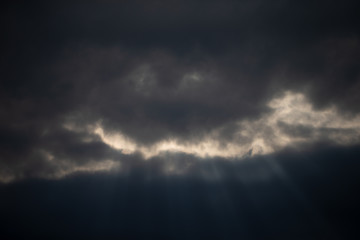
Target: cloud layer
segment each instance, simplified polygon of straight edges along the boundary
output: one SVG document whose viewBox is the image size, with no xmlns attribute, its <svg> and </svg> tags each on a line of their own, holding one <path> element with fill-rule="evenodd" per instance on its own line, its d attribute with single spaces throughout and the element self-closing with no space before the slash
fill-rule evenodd
<svg viewBox="0 0 360 240">
<path fill-rule="evenodd" d="M 360 41 L 356 1 L 322 1 L 315 3 L 311 1 L 277 1 L 270 3 L 262 1 L 159 1 L 155 3 L 146 1 L 92 2 L 88 4 L 47 3 L 40 1 L 36 3 L 6 4 L 1 11 L 1 24 L 3 36 L 0 79 L 0 179 L 5 182 L 29 177 L 58 178 L 77 171 L 105 171 L 122 169 L 148 161 L 163 161 L 165 165 L 170 158 L 185 158 L 192 162 L 213 158 L 237 160 L 258 154 L 270 154 L 287 147 L 307 146 L 321 142 L 344 145 L 353 145 L 359 142 Z"/>
</svg>

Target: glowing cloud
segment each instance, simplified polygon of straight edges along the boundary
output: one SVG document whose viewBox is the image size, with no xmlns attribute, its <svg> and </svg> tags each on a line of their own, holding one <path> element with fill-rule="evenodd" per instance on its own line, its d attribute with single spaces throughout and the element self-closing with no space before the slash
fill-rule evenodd
<svg viewBox="0 0 360 240">
<path fill-rule="evenodd" d="M 231 141 L 224 141 L 221 137 L 222 128 L 214 129 L 210 132 L 202 139 L 198 141 L 184 143 L 179 139 L 165 139 L 150 146 L 142 146 L 124 135 L 120 132 L 106 132 L 99 122 L 91 131 L 101 137 L 102 141 L 112 147 L 121 150 L 123 154 L 132 154 L 136 152 L 140 152 L 147 159 L 158 155 L 163 152 L 180 152 L 197 156 L 202 158 L 211 157 L 240 158 L 246 156 L 257 154 L 269 154 L 282 148 L 304 142 L 309 143 L 324 139 L 330 141 L 340 144 L 353 144 L 359 141 L 360 131 L 360 116 L 358 116 L 348 119 L 339 115 L 335 108 L 331 108 L 323 110 L 315 110 L 303 94 L 290 92 L 286 92 L 282 97 L 272 99 L 267 106 L 272 109 L 271 113 L 265 114 L 260 118 L 256 120 L 249 120 L 237 121 Z M 301 130 L 311 132 L 307 136 L 302 134 Z"/>
</svg>

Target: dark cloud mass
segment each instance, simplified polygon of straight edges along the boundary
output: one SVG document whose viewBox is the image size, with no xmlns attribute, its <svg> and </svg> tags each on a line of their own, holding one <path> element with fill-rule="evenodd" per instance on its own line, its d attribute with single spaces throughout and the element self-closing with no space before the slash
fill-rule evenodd
<svg viewBox="0 0 360 240">
<path fill-rule="evenodd" d="M 231 239 L 244 234 L 245 240 L 260 218 L 275 239 L 305 239 L 301 236 L 293 237 L 298 220 L 316 214 L 310 211 L 299 215 L 293 226 L 284 220 L 271 224 L 277 214 L 268 209 L 273 205 L 299 204 L 276 190 L 282 181 L 273 185 L 267 174 L 274 174 L 279 168 L 264 169 L 266 159 L 276 159 L 287 166 L 284 171 L 304 185 L 304 193 L 293 193 L 310 197 L 330 225 L 339 227 L 339 236 L 350 230 L 337 219 L 351 216 L 344 213 L 331 213 L 331 207 L 340 212 L 347 200 L 337 199 L 327 205 L 322 203 L 335 196 L 330 190 L 333 183 L 336 192 L 349 198 L 359 180 L 355 177 L 350 180 L 336 171 L 335 165 L 345 160 L 345 171 L 351 171 L 351 164 L 356 170 L 360 137 L 360 36 L 359 3 L 355 1 L 263 1 L 212 1 L 142 1 L 7 1 L 0 6 L 1 45 L 0 66 L 0 184 L 0 194 L 5 195 L 6 216 L 12 221 L 6 225 L 9 234 L 17 228 L 15 222 L 24 214 L 18 227 L 31 231 L 45 223 L 50 237 L 58 231 L 41 217 L 28 227 L 27 220 L 32 221 L 34 212 L 26 204 L 36 204 L 41 215 L 48 211 L 39 204 L 55 206 L 61 194 L 52 189 L 64 189 L 64 195 L 88 185 L 84 181 L 113 185 L 122 188 L 136 188 L 141 185 L 141 190 L 130 191 L 128 200 L 120 200 L 121 204 L 128 204 L 131 199 L 150 197 L 157 209 L 169 196 L 175 210 L 159 213 L 164 219 L 155 223 L 169 228 L 158 236 L 176 238 L 173 233 L 181 230 L 176 221 L 188 228 L 196 221 L 205 221 L 207 212 L 213 219 L 200 227 L 198 233 L 185 231 L 179 238 L 184 239 L 188 233 L 200 240 L 207 225 L 221 224 L 214 234 L 220 238 Z M 107 201 L 96 199 L 93 206 L 89 204 L 74 213 L 81 223 L 69 223 L 64 234 L 77 233 L 84 237 L 83 229 L 91 228 L 96 236 L 109 229 L 108 236 L 120 236 L 110 221 L 119 222 L 115 216 L 108 218 L 103 214 L 110 209 L 92 210 Z M 147 218 L 139 226 L 128 211 L 125 215 L 130 221 L 123 230 L 127 238 L 133 229 L 153 229 L 156 236 L 159 228 L 147 226 L 155 212 L 143 202 L 129 208 L 143 207 Z M 326 223 L 321 228 L 303 227 L 315 239 L 329 239 Z M 74 202 L 74 207 L 100 189 L 96 188 L 82 193 L 60 206 L 65 209 Z M 104 217 L 106 223 L 84 221 L 83 212 L 90 210 L 98 213 L 90 216 Z M 51 220 L 61 225 L 71 212 L 55 210 Z M 311 186 L 311 181 L 326 188 L 323 194 L 317 194 Z M 166 178 L 175 189 L 168 196 L 162 193 L 166 187 Z M 101 190 L 101 194 L 117 199 L 123 196 L 117 191 L 112 193 Z M 29 203 L 21 202 L 30 188 L 35 190 Z M 190 196 L 175 202 L 176 189 Z M 245 210 L 254 203 L 260 215 Z M 254 200 L 243 200 L 242 195 L 250 191 Z M 351 185 L 343 191 L 337 185 L 337 181 Z M 200 208 L 191 221 L 192 204 Z M 249 226 L 249 230 L 236 230 L 237 224 Z M 163 220 L 169 216 L 174 220 L 175 227 Z M 48 191 L 55 199 L 47 201 L 43 199 Z M 248 239 L 266 239 L 260 234 Z M 122 206 L 115 206 L 115 212 L 120 214 Z M 247 217 L 237 219 L 244 210 Z M 198 194 L 196 189 L 210 188 Z M 87 176 L 76 176 L 80 172 L 86 172 Z M 141 210 L 137 209 L 133 216 L 139 216 Z M 239 182 L 252 182 L 243 187 Z M 275 230 L 283 225 L 285 231 Z M 195 188 L 187 193 L 189 185 Z M 181 220 L 173 219 L 177 213 Z M 226 199 L 220 194 L 230 194 Z"/>
</svg>

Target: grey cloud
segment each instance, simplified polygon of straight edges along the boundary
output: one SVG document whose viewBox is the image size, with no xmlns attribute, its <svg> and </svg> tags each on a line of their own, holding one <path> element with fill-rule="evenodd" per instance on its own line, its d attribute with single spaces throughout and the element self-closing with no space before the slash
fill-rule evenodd
<svg viewBox="0 0 360 240">
<path fill-rule="evenodd" d="M 147 1 L 126 1 L 101 3 L 97 1 L 86 4 L 45 3 L 40 1 L 35 3 L 7 4 L 1 10 L 1 24 L 4 40 L 2 44 L 0 97 L 1 165 L 10 172 L 34 171 L 46 168 L 46 159 L 36 151 L 43 150 L 51 153 L 59 159 L 66 159 L 78 166 L 108 158 L 132 158 L 108 146 L 92 133 L 68 131 L 62 127 L 69 120 L 77 126 L 90 125 L 100 121 L 107 132 L 121 132 L 141 146 L 149 146 L 164 139 L 177 139 L 185 143 L 197 142 L 214 129 L 220 129 L 219 136 L 223 145 L 234 140 L 242 144 L 250 141 L 248 136 L 235 137 L 238 121 L 260 119 L 273 111 L 267 105 L 270 99 L 286 90 L 305 93 L 317 110 L 334 106 L 345 115 L 355 115 L 359 113 L 359 73 L 360 53 L 357 5 L 355 1 L 312 2 L 274 1 L 270 3 L 262 1 L 178 1 L 151 3 Z M 287 134 L 311 138 L 314 131 L 306 126 L 292 126 L 280 124 L 280 128 Z M 260 130 L 270 139 L 275 136 L 271 129 L 263 125 L 247 130 L 254 134 Z M 325 138 L 329 135 L 341 130 L 324 128 L 316 131 Z"/>
<path fill-rule="evenodd" d="M 292 137 L 311 138 L 313 138 L 316 130 L 317 129 L 311 126 L 301 125 L 296 125 L 294 126 L 280 121 L 279 123 L 278 121 L 278 125 L 283 132 L 287 135 L 291 136 Z"/>
</svg>

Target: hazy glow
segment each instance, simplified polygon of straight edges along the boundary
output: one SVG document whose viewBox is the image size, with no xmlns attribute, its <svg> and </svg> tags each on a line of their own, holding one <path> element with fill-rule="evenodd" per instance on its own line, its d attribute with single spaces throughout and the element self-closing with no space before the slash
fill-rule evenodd
<svg viewBox="0 0 360 240">
<path fill-rule="evenodd" d="M 52 154 L 44 150 L 39 150 L 38 153 L 43 157 L 46 162 L 48 170 L 43 172 L 39 175 L 35 176 L 47 179 L 59 179 L 71 174 L 83 172 L 97 172 L 106 171 L 106 172 L 119 170 L 121 166 L 121 162 L 108 159 L 106 159 L 99 161 L 88 161 L 84 163 L 80 164 L 70 159 L 65 159 L 57 158 Z M 33 177 L 31 175 L 27 175 L 23 173 L 18 173 L 3 171 L 7 169 L 1 169 L 0 182 L 5 183 L 11 182 L 16 179 L 18 180 L 29 177 Z"/>
<path fill-rule="evenodd" d="M 121 165 L 119 161 L 107 160 L 103 160 L 101 161 L 92 161 L 87 163 L 83 165 L 74 165 L 69 162 L 64 162 L 60 163 L 60 171 L 56 171 L 55 173 L 50 175 L 44 176 L 46 178 L 54 179 L 58 179 L 68 175 L 71 174 L 79 172 L 92 172 L 107 171 L 119 169 Z"/>
<path fill-rule="evenodd" d="M 237 121 L 228 126 L 222 126 L 211 131 L 200 140 L 196 141 L 189 139 L 185 142 L 175 138 L 169 139 L 164 139 L 149 146 L 143 146 L 120 132 L 108 132 L 100 122 L 90 125 L 78 125 L 75 117 L 71 117 L 62 125 L 66 130 L 81 133 L 91 133 L 90 135 L 84 134 L 83 142 L 102 141 L 112 148 L 120 151 L 125 155 L 140 153 L 146 160 L 155 157 L 159 157 L 164 160 L 161 166 L 163 174 L 168 175 L 185 174 L 194 161 L 184 162 L 178 160 L 174 153 L 183 153 L 195 156 L 201 159 L 216 157 L 222 157 L 231 160 L 239 160 L 245 157 L 262 154 L 267 154 L 278 151 L 287 146 L 295 146 L 302 143 L 311 143 L 324 140 L 343 145 L 355 144 L 360 142 L 360 115 L 352 118 L 341 116 L 334 107 L 322 110 L 315 110 L 302 93 L 285 92 L 282 96 L 269 101 L 268 107 L 273 110 L 257 119 Z M 43 163 L 47 170 L 35 176 L 37 177 L 56 179 L 78 172 L 84 172 L 113 171 L 126 172 L 127 166 L 122 164 L 122 159 L 106 159 L 88 160 L 83 162 L 72 159 L 65 159 L 44 149 L 34 150 L 37 158 L 42 159 Z M 31 173 L 13 171 L 4 167 L 0 172 L 0 182 L 6 183 L 18 179 L 32 177 Z M 222 134 L 224 130 L 228 133 L 229 126 L 231 130 L 230 137 L 224 138 Z M 188 76 L 197 82 L 199 77 L 195 74 Z M 17 166 L 20 168 L 25 166 Z"/>
<path fill-rule="evenodd" d="M 120 150 L 125 154 L 131 154 L 135 152 L 140 152 L 147 159 L 158 155 L 163 152 L 180 152 L 194 155 L 201 158 L 212 157 L 240 157 L 257 154 L 268 154 L 287 146 L 302 142 L 312 142 L 324 138 L 340 144 L 350 144 L 358 141 L 360 134 L 360 116 L 351 119 L 347 119 L 339 115 L 334 108 L 318 111 L 314 110 L 303 94 L 287 92 L 280 98 L 275 98 L 268 103 L 268 106 L 273 109 L 272 113 L 263 116 L 259 119 L 255 121 L 241 121 L 237 122 L 237 127 L 234 131 L 234 140 L 229 142 L 225 142 L 220 138 L 221 128 L 215 129 L 207 134 L 207 136 L 200 141 L 191 143 L 183 143 L 177 139 L 167 139 L 156 143 L 148 147 L 141 146 L 136 143 L 119 132 L 106 133 L 100 123 L 93 128 L 93 132 L 101 137 L 104 142 L 112 147 Z M 297 136 L 292 136 L 283 131 L 278 123 L 286 123 L 290 128 L 300 126 L 311 129 L 312 133 L 311 137 Z M 327 132 L 323 129 L 331 130 Z M 351 130 L 345 132 L 341 130 Z"/>
<path fill-rule="evenodd" d="M 282 98 L 276 98 L 269 102 L 268 106 L 275 110 L 274 114 L 271 116 L 270 120 L 275 121 L 282 121 L 293 125 L 297 124 L 308 125 L 319 128 L 323 127 L 344 129 L 347 128 L 360 128 L 360 116 L 350 119 L 346 119 L 340 116 L 336 111 L 334 107 L 320 111 L 313 110 L 312 105 L 309 103 L 304 95 L 299 93 L 295 94 L 291 92 L 286 92 Z"/>
<path fill-rule="evenodd" d="M 269 113 L 263 115 L 258 119 L 237 121 L 234 125 L 231 140 L 223 139 L 221 133 L 225 126 L 220 127 L 211 131 L 200 141 L 190 141 L 184 142 L 179 139 L 165 139 L 148 146 L 141 145 L 120 132 L 107 132 L 100 122 L 93 125 L 77 126 L 67 122 L 62 126 L 68 130 L 79 132 L 84 131 L 89 132 L 99 137 L 104 143 L 126 155 L 141 153 L 146 160 L 159 155 L 166 160 L 163 166 L 163 173 L 171 175 L 185 173 L 188 166 L 179 167 L 177 161 L 172 161 L 170 153 L 185 153 L 201 158 L 221 157 L 231 159 L 239 159 L 255 155 L 272 153 L 278 151 L 287 146 L 295 146 L 300 143 L 310 143 L 322 140 L 326 140 L 343 145 L 348 145 L 360 142 L 360 115 L 350 119 L 342 116 L 333 108 L 321 110 L 315 110 L 302 93 L 285 92 L 281 97 L 275 98 L 268 103 L 268 107 L 273 110 Z M 59 159 L 47 152 L 42 152 L 48 162 L 56 171 L 41 177 L 48 178 L 60 178 L 75 172 L 87 172 L 121 170 L 121 161 L 108 160 L 91 161 L 81 165 L 74 164 L 71 160 Z M 12 181 L 14 177 L 10 175 L 2 175 L 2 182 Z M 197 74 L 187 76 L 194 81 L 199 81 Z M 83 142 L 88 142 L 92 139 L 84 139 Z M 300 131 L 296 130 L 300 127 Z"/>
</svg>

